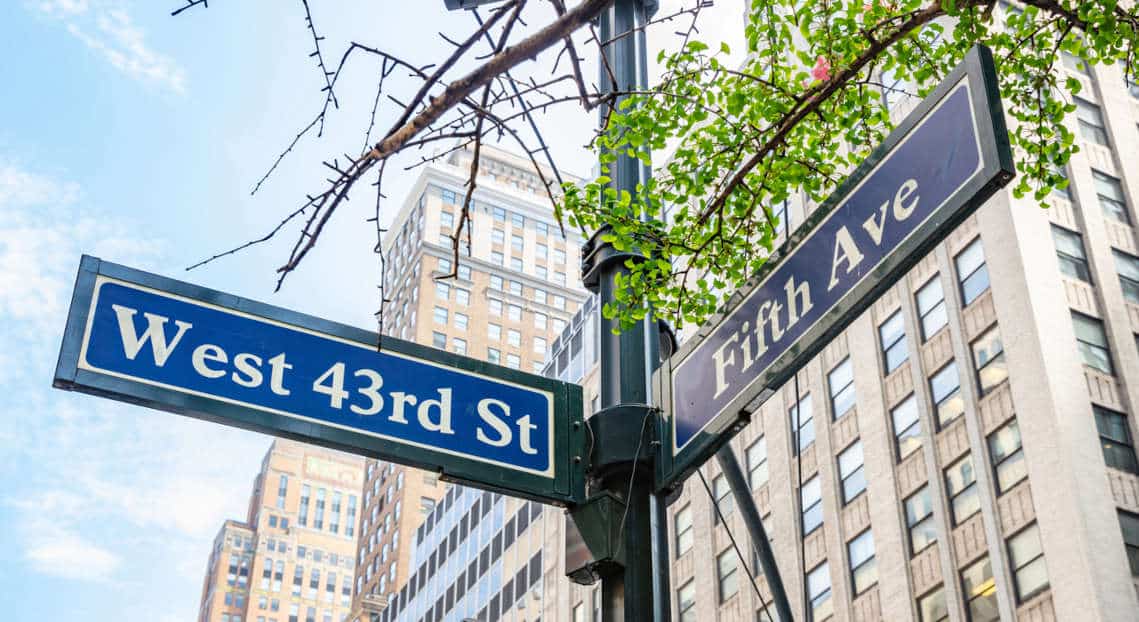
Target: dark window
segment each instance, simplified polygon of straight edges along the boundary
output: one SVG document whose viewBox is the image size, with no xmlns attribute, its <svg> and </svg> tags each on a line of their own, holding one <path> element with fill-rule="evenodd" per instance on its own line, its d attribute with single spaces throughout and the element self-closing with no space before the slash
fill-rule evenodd
<svg viewBox="0 0 1139 622">
<path fill-rule="evenodd" d="M 1023 602 L 1047 588 L 1049 584 L 1042 546 L 1040 540 L 1038 527 L 1035 523 L 1008 539 L 1008 551 L 1014 577 L 1018 602 Z"/>
<path fill-rule="evenodd" d="M 1013 420 L 991 434 L 988 438 L 988 445 L 993 466 L 995 470 L 998 494 L 1005 492 L 1018 482 L 1024 479 L 1027 475 L 1018 423 Z"/>
<path fill-rule="evenodd" d="M 1120 180 L 1094 169 L 1092 171 L 1099 203 L 1107 216 L 1121 223 L 1130 224 L 1130 218 L 1122 186 Z"/>
<path fill-rule="evenodd" d="M 931 499 L 928 486 L 924 486 L 921 490 L 907 498 L 904 502 L 906 519 L 911 551 L 911 555 L 915 555 L 933 543 L 937 541 L 937 534 L 934 522 Z"/>
<path fill-rule="evenodd" d="M 967 306 L 981 294 L 989 288 L 989 278 L 982 245 L 980 238 L 977 238 L 955 257 L 955 262 L 960 284 L 963 306 Z"/>
<path fill-rule="evenodd" d="M 860 440 L 856 440 L 838 456 L 839 473 L 842 482 L 843 502 L 848 503 L 864 491 L 866 487 L 866 480 L 864 470 L 863 448 Z"/>
<path fill-rule="evenodd" d="M 1133 256 L 1113 249 L 1113 255 L 1123 294 L 1125 300 L 1135 303 L 1139 303 L 1139 258 Z"/>
<path fill-rule="evenodd" d="M 1078 234 L 1053 224 L 1051 229 L 1059 263 L 1060 272 L 1069 277 L 1089 283 L 1092 282 L 1082 237 Z"/>
<path fill-rule="evenodd" d="M 947 494 L 949 495 L 953 525 L 958 525 L 980 510 L 980 503 L 979 490 L 976 484 L 975 473 L 971 455 L 967 455 L 945 470 L 945 479 Z"/>
<path fill-rule="evenodd" d="M 853 383 L 853 369 L 851 359 L 848 357 L 828 373 L 828 382 L 833 418 L 837 419 L 853 408 L 856 402 L 856 395 Z"/>
<path fill-rule="evenodd" d="M 902 460 L 920 448 L 922 444 L 921 429 L 916 398 L 912 394 L 891 410 L 891 417 L 895 434 L 898 459 Z"/>
<path fill-rule="evenodd" d="M 927 340 L 942 329 L 947 323 L 947 314 L 942 286 L 939 275 L 935 276 L 919 289 L 916 295 L 917 306 L 921 324 L 923 340 Z"/>
<path fill-rule="evenodd" d="M 998 386 L 1008 378 L 1008 372 L 1003 349 L 1003 345 L 998 327 L 994 326 L 971 344 L 971 348 L 974 360 L 974 366 L 977 374 L 979 389 L 982 396 Z"/>
<path fill-rule="evenodd" d="M 1114 375 L 1114 369 L 1103 324 L 1100 320 L 1072 311 L 1072 318 L 1078 346 L 1084 364 L 1109 375 Z"/>
<path fill-rule="evenodd" d="M 1132 473 L 1139 473 L 1139 464 L 1137 464 L 1132 438 L 1129 428 L 1127 418 L 1124 414 L 1093 405 L 1095 420 L 1106 465 L 1110 467 Z"/>
<path fill-rule="evenodd" d="M 1096 105 L 1076 96 L 1075 101 L 1077 109 L 1076 113 L 1081 135 L 1086 140 L 1104 146 L 1110 146 L 1101 109 Z"/>
<path fill-rule="evenodd" d="M 899 309 L 878 328 L 882 348 L 885 371 L 888 375 L 908 359 L 908 354 L 903 315 Z"/>
<path fill-rule="evenodd" d="M 997 602 L 997 591 L 993 577 L 989 557 L 984 557 L 961 572 L 961 578 L 969 622 L 999 622 L 1000 618 Z"/>
<path fill-rule="evenodd" d="M 1133 577 L 1139 577 L 1139 516 L 1128 512 L 1118 511 L 1119 520 L 1131 573 Z"/>
<path fill-rule="evenodd" d="M 938 428 L 941 429 L 964 414 L 964 401 L 960 391 L 960 380 L 955 361 L 951 362 L 935 373 L 930 379 L 930 389 L 936 412 Z"/>
</svg>

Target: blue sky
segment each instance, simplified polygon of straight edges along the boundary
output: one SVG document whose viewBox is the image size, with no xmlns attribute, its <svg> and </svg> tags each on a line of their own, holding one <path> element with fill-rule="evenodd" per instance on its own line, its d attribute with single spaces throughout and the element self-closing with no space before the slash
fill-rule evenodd
<svg viewBox="0 0 1139 622">
<path fill-rule="evenodd" d="M 333 224 L 326 240 L 278 294 L 272 294 L 275 272 L 292 240 L 285 238 L 188 274 L 182 268 L 215 252 L 257 236 L 325 178 L 320 159 L 359 148 L 373 93 L 375 64 L 354 64 L 338 92 L 342 104 L 322 139 L 308 138 L 254 198 L 248 192 L 287 141 L 313 117 L 323 98 L 300 2 L 217 0 L 175 18 L 168 15 L 182 0 L 11 0 L 0 4 L 0 253 L 0 548 L 0 598 L 7 620 L 70 619 L 169 622 L 194 620 L 210 542 L 224 517 L 242 518 L 252 481 L 270 437 L 49 388 L 76 267 L 82 252 L 355 325 L 372 327 L 378 270 L 365 200 L 354 202 Z M 441 0 L 311 0 L 315 19 L 324 34 L 330 63 L 353 39 L 400 51 L 426 64 L 447 50 L 435 32 L 467 33 L 469 18 L 444 12 Z M 595 117 L 568 107 L 545 121 L 559 159 L 575 172 L 588 172 L 592 157 L 583 147 Z M 739 2 L 719 1 L 704 29 L 713 43 L 738 26 Z M 415 172 L 389 175 L 387 218 L 391 218 Z M 395 106 L 381 107 L 380 128 L 390 124 Z M 675 25 L 662 27 L 662 43 Z"/>
</svg>

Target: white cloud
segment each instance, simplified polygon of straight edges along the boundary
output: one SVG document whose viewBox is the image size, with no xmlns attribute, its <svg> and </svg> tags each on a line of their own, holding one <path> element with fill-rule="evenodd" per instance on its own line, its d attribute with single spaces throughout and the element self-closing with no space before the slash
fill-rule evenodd
<svg viewBox="0 0 1139 622">
<path fill-rule="evenodd" d="M 89 542 L 74 534 L 68 533 L 56 533 L 49 537 L 33 541 L 25 552 L 26 558 L 32 568 L 41 573 L 68 579 L 102 582 L 109 581 L 121 562 L 120 558 L 110 551 Z"/>
<path fill-rule="evenodd" d="M 33 171 L 0 155 L 0 322 L 5 327 L 0 333 L 0 406 L 6 421 L 0 432 L 0 473 L 6 484 L 0 503 L 0 515 L 22 543 L 21 555 L 35 572 L 71 580 L 149 585 L 156 559 L 187 575 L 178 579 L 194 587 L 207 559 L 213 535 L 225 517 L 243 517 L 250 483 L 266 447 L 265 437 L 111 401 L 50 389 L 50 379 L 80 254 L 85 252 L 130 265 L 146 266 L 160 264 L 162 241 L 140 239 L 142 229 L 90 205 L 78 186 Z M 183 600 L 197 598 L 188 591 Z"/>
<path fill-rule="evenodd" d="M 67 31 L 123 73 L 134 78 L 160 85 L 178 93 L 185 92 L 185 72 L 174 60 L 153 50 L 146 44 L 144 31 L 134 23 L 129 13 L 111 0 L 38 0 L 30 3 L 30 8 L 40 15 L 62 23 Z"/>
</svg>

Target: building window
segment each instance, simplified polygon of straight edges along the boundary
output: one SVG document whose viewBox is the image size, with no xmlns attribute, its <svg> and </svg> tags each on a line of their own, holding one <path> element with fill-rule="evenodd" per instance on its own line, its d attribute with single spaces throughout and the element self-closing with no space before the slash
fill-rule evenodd
<svg viewBox="0 0 1139 622">
<path fill-rule="evenodd" d="M 1006 380 L 1008 376 L 1008 372 L 998 327 L 994 326 L 979 338 L 971 344 L 975 370 L 977 375 L 980 393 L 982 397 Z"/>
<path fill-rule="evenodd" d="M 919 598 L 917 602 L 919 614 L 919 622 L 947 622 L 949 619 L 948 609 L 945 596 L 944 587 L 938 587 L 937 589 Z"/>
<path fill-rule="evenodd" d="M 524 268 L 522 260 L 520 257 L 512 257 L 510 260 L 510 266 L 511 270 L 518 272 L 522 272 Z"/>
<path fill-rule="evenodd" d="M 506 218 L 506 213 L 505 209 L 498 207 L 493 207 L 492 211 L 493 219 L 499 222 L 505 222 Z"/>
<path fill-rule="evenodd" d="M 815 439 L 811 399 L 811 394 L 809 393 L 798 400 L 800 401 L 789 410 L 795 447 L 797 451 L 801 452 L 811 445 Z"/>
<path fill-rule="evenodd" d="M 911 555 L 915 555 L 937 541 L 937 533 L 934 523 L 931 499 L 928 486 L 924 485 L 922 489 L 905 500 L 904 505 L 910 544 Z"/>
<path fill-rule="evenodd" d="M 677 557 L 687 552 L 693 545 L 694 537 L 691 506 L 687 505 L 677 512 L 674 519 L 675 533 L 675 547 Z"/>
<path fill-rule="evenodd" d="M 467 343 L 464 339 L 458 338 L 453 338 L 452 341 L 452 350 L 456 353 L 462 355 L 466 355 L 467 351 Z"/>
<path fill-rule="evenodd" d="M 885 373 L 889 374 L 902 365 L 908 359 L 908 351 L 905 336 L 904 318 L 900 310 L 891 315 L 878 329 L 883 355 Z"/>
<path fill-rule="evenodd" d="M 471 279 L 471 269 L 469 265 L 459 265 L 457 273 L 458 278 L 463 280 L 470 281 Z"/>
<path fill-rule="evenodd" d="M 450 286 L 449 284 L 441 281 L 436 281 L 434 285 L 435 293 L 437 298 L 443 300 L 449 300 Z"/>
<path fill-rule="evenodd" d="M 1106 466 L 1132 473 L 1139 473 L 1139 464 L 1137 464 L 1132 438 L 1129 428 L 1127 418 L 1124 414 L 1093 405 L 1093 411 Z"/>
<path fill-rule="evenodd" d="M 454 322 L 455 326 L 458 330 L 465 331 L 467 330 L 469 322 L 469 318 L 466 314 L 457 312 L 454 315 Z"/>
<path fill-rule="evenodd" d="M 437 271 L 443 274 L 450 274 L 452 270 L 452 265 L 450 260 L 445 258 L 440 258 L 438 261 L 438 266 Z M 416 297 L 413 293 L 413 299 Z"/>
<path fill-rule="evenodd" d="M 508 344 L 512 346 L 519 347 L 521 343 L 521 334 L 518 330 L 512 329 L 508 329 L 507 334 L 507 340 Z"/>
<path fill-rule="evenodd" d="M 545 338 L 541 337 L 533 337 L 533 352 L 539 355 L 544 356 L 547 350 L 547 343 Z"/>
<path fill-rule="evenodd" d="M 856 402 L 856 396 L 853 381 L 853 370 L 851 360 L 849 356 L 828 374 L 828 384 L 830 395 L 833 416 L 834 420 L 839 418 L 853 408 Z"/>
<path fill-rule="evenodd" d="M 1139 577 L 1139 516 L 1131 513 L 1120 510 L 1118 513 L 1119 520 L 1131 573 L 1133 577 Z"/>
<path fill-rule="evenodd" d="M 491 262 L 497 265 L 501 266 L 505 264 L 505 257 L 503 253 L 499 251 L 491 251 Z"/>
<path fill-rule="evenodd" d="M 754 490 L 768 481 L 768 470 L 766 444 L 765 437 L 760 437 L 753 442 L 745 451 L 746 460 L 748 472 L 747 477 L 750 489 Z"/>
<path fill-rule="evenodd" d="M 520 281 L 512 280 L 509 283 L 509 292 L 514 295 L 521 297 L 523 294 L 523 285 Z"/>
<path fill-rule="evenodd" d="M 540 330 L 547 330 L 548 316 L 542 313 L 534 312 L 534 328 Z"/>
<path fill-rule="evenodd" d="M 733 549 L 729 547 L 717 556 L 717 574 L 719 602 L 723 603 L 738 593 L 738 572 L 737 561 L 735 553 Z"/>
<path fill-rule="evenodd" d="M 875 549 L 872 531 L 868 529 L 847 544 L 853 589 L 856 596 L 862 593 L 878 582 L 875 554 Z"/>
<path fill-rule="evenodd" d="M 981 240 L 979 236 L 955 257 L 955 262 L 962 296 L 963 306 L 967 306 L 981 294 L 989 288 L 989 278 Z"/>
<path fill-rule="evenodd" d="M 488 300 L 488 312 L 491 316 L 496 317 L 501 317 L 503 308 L 503 304 L 502 301 L 493 298 Z"/>
<path fill-rule="evenodd" d="M 1079 234 L 1053 224 L 1051 229 L 1059 263 L 1060 272 L 1064 275 L 1088 283 L 1092 282 L 1082 238 Z"/>
<path fill-rule="evenodd" d="M 823 524 L 823 509 L 821 501 L 821 479 L 817 475 L 804 483 L 800 492 L 802 513 L 802 532 L 805 537 Z"/>
<path fill-rule="evenodd" d="M 685 585 L 681 586 L 677 593 L 677 603 L 680 622 L 696 622 L 698 618 L 695 604 L 695 585 L 694 580 L 689 580 Z"/>
<path fill-rule="evenodd" d="M 279 477 L 278 490 L 276 506 L 279 509 L 284 509 L 288 485 L 288 476 L 282 473 Z"/>
<path fill-rule="evenodd" d="M 1103 322 L 1099 320 L 1073 311 L 1072 318 L 1079 350 L 1084 364 L 1108 375 L 1114 375 L 1114 370 L 1105 332 Z"/>
<path fill-rule="evenodd" d="M 833 609 L 833 603 L 831 599 L 831 588 L 828 563 L 824 561 L 808 573 L 807 578 L 808 597 L 811 608 L 809 619 L 813 622 L 821 621 L 832 615 Z"/>
<path fill-rule="evenodd" d="M 1091 78 L 1091 71 L 1086 61 L 1081 58 L 1062 50 L 1061 55 L 1062 63 L 1065 68 L 1071 71 L 1082 74 Z"/>
<path fill-rule="evenodd" d="M 470 291 L 466 289 L 456 288 L 456 302 L 460 305 L 465 307 L 470 305 Z"/>
<path fill-rule="evenodd" d="M 535 229 L 537 234 L 543 236 L 548 236 L 548 229 L 549 225 L 545 222 L 535 221 Z"/>
<path fill-rule="evenodd" d="M 721 514 L 725 518 L 731 515 L 734 510 L 734 499 L 729 485 L 724 474 L 718 474 L 713 480 L 713 491 L 715 504 L 719 511 L 713 511 L 714 522 L 719 523 Z"/>
<path fill-rule="evenodd" d="M 1122 186 L 1120 180 L 1094 169 L 1092 171 L 1098 199 L 1102 209 L 1108 217 L 1125 224 L 1130 224 L 1130 219 Z"/>
<path fill-rule="evenodd" d="M 512 369 L 520 369 L 521 363 L 520 357 L 516 354 L 512 354 L 508 353 L 507 356 L 506 366 Z"/>
<path fill-rule="evenodd" d="M 964 414 L 964 401 L 960 391 L 959 376 L 955 361 L 952 361 L 931 377 L 930 382 L 931 395 L 934 403 L 937 416 L 938 429 L 942 429 L 948 424 Z"/>
<path fill-rule="evenodd" d="M 487 361 L 494 364 L 499 364 L 501 360 L 501 354 L 499 350 L 495 348 L 487 348 Z"/>
<path fill-rule="evenodd" d="M 987 440 L 988 445 L 997 483 L 998 494 L 1004 493 L 1027 476 L 1020 434 L 1017 421 L 1013 420 L 992 433 Z"/>
<path fill-rule="evenodd" d="M 511 222 L 512 226 L 520 229 L 525 227 L 525 219 L 523 215 L 515 213 L 511 213 Z"/>
<path fill-rule="evenodd" d="M 912 393 L 902 402 L 891 410 L 891 418 L 893 423 L 898 460 L 901 461 L 920 448 L 922 444 L 921 429 L 916 398 Z"/>
<path fill-rule="evenodd" d="M 1018 602 L 1023 602 L 1047 588 L 1049 584 L 1045 562 L 1039 535 L 1038 525 L 1034 523 L 1008 539 L 1008 549 Z"/>
<path fill-rule="evenodd" d="M 490 275 L 489 282 L 489 287 L 494 290 L 498 291 L 502 291 L 504 286 L 503 279 L 500 275 Z"/>
<path fill-rule="evenodd" d="M 497 324 L 492 323 L 488 323 L 487 327 L 488 329 L 488 339 L 492 341 L 501 341 L 501 326 Z"/>
<path fill-rule="evenodd" d="M 440 349 L 446 349 L 446 344 L 447 339 L 446 334 L 435 331 L 434 330 L 432 334 L 433 340 L 433 347 Z"/>
<path fill-rule="evenodd" d="M 1104 146 L 1109 146 L 1109 143 L 1101 110 L 1098 106 L 1081 98 L 1075 97 L 1076 112 L 1081 134 L 1085 140 Z"/>
<path fill-rule="evenodd" d="M 524 240 L 522 236 L 517 234 L 512 234 L 511 239 L 511 243 L 512 249 L 518 251 L 522 251 L 524 247 Z"/>
<path fill-rule="evenodd" d="M 507 309 L 508 315 L 508 319 L 515 322 L 520 322 L 522 315 L 522 310 L 521 306 L 510 304 Z"/>
<path fill-rule="evenodd" d="M 999 622 L 1000 618 L 997 603 L 996 588 L 992 573 L 989 557 L 985 557 L 962 571 L 961 576 L 969 622 Z"/>
<path fill-rule="evenodd" d="M 843 504 L 849 503 L 866 489 L 866 481 L 864 471 L 863 447 L 860 439 L 854 442 L 838 456 L 839 473 L 842 482 Z"/>
<path fill-rule="evenodd" d="M 433 319 L 435 323 L 442 325 L 446 325 L 448 322 L 448 309 L 443 307 L 435 306 L 433 312 Z"/>
<path fill-rule="evenodd" d="M 952 525 L 959 525 L 980 510 L 980 499 L 971 455 L 967 455 L 945 470 L 946 489 L 950 500 Z"/>
<path fill-rule="evenodd" d="M 947 324 L 947 314 L 942 287 L 939 276 L 936 275 L 917 291 L 916 299 L 922 332 L 923 340 L 927 340 Z"/>
<path fill-rule="evenodd" d="M 1139 258 L 1133 256 L 1113 249 L 1113 255 L 1123 294 L 1126 301 L 1134 303 L 1139 303 Z"/>
</svg>

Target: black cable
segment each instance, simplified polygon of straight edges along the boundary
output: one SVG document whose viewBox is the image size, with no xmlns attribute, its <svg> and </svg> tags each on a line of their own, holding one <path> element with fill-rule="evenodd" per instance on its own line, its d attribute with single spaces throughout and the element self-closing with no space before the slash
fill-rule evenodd
<svg viewBox="0 0 1139 622">
<path fill-rule="evenodd" d="M 744 558 L 736 540 L 725 517 L 722 513 L 718 504 L 719 503 L 701 471 L 697 469 L 697 473 L 710 499 L 721 524 L 723 524 L 737 557 L 741 562 L 745 572 L 748 576 L 754 591 L 759 598 L 765 614 L 767 613 L 767 603 L 762 594 L 756 581 L 755 577 L 751 571 L 747 562 Z M 719 570 L 717 567 L 717 574 Z"/>
<path fill-rule="evenodd" d="M 803 507 L 802 490 L 803 486 L 802 457 L 803 448 L 801 441 L 802 428 L 801 423 L 802 419 L 800 390 L 797 370 L 793 379 L 796 418 L 795 422 L 796 428 L 795 434 L 797 469 L 798 490 L 800 517 L 799 521 L 800 533 L 800 563 L 802 571 L 801 580 L 804 611 L 804 620 L 808 619 L 807 608 L 808 596 L 808 589 L 806 581 L 805 552 L 805 536 L 803 522 Z M 814 425 L 812 417 L 812 426 Z"/>
</svg>

